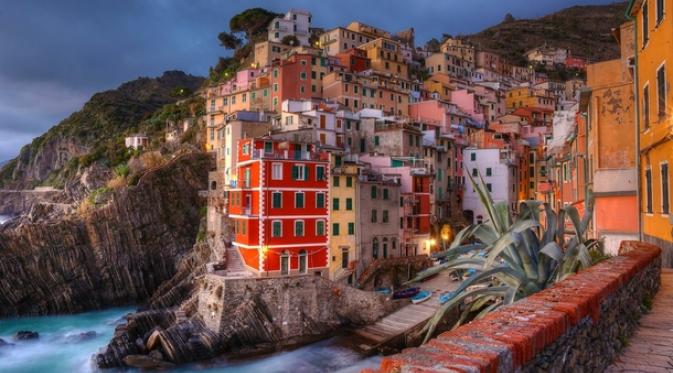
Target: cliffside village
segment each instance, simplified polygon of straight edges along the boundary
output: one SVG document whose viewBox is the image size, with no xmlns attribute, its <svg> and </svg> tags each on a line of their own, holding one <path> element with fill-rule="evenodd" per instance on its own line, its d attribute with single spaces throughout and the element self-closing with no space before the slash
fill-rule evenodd
<svg viewBox="0 0 673 373">
<path fill-rule="evenodd" d="M 208 191 L 207 238 L 224 264 L 215 267 L 227 276 L 280 276 L 314 274 L 356 286 L 364 275 L 389 260 L 408 261 L 446 248 L 460 227 L 485 221 L 487 215 L 467 176 L 482 179 L 495 201 L 505 201 L 516 211 L 520 200 L 532 199 L 548 202 L 556 209 L 573 204 L 582 212 L 591 193 L 595 210 L 590 229 L 592 237 L 602 238 L 607 252 L 615 253 L 621 240 L 639 238 L 638 192 L 647 210 L 645 240 L 663 240 L 659 224 L 669 226 L 668 165 L 652 158 L 642 169 L 643 190 L 638 189 L 636 111 L 645 116 L 645 124 L 666 115 L 664 81 L 654 72 L 639 100 L 646 103 L 645 114 L 634 106 L 634 23 L 626 23 L 612 32 L 621 49 L 621 58 L 591 64 L 567 50 L 545 45 L 527 52 L 528 66 L 515 66 L 500 56 L 461 39 L 447 38 L 436 53 L 414 46 L 413 28 L 397 34 L 355 21 L 326 31 L 314 38 L 310 11 L 293 9 L 269 23 L 267 40 L 254 44 L 254 61 L 225 81 L 204 89 L 206 115 L 170 129 L 166 138 L 175 138 L 197 120 L 205 122 L 206 149 L 216 158 L 217 168 L 210 174 Z M 552 80 L 542 71 L 572 70 L 572 77 L 565 81 Z M 669 142 L 667 150 L 657 150 L 661 160 L 672 155 Z M 293 40 L 300 45 L 287 45 L 283 40 Z M 649 111 L 650 100 L 658 109 Z M 656 143 L 655 137 L 640 140 Z"/>
</svg>

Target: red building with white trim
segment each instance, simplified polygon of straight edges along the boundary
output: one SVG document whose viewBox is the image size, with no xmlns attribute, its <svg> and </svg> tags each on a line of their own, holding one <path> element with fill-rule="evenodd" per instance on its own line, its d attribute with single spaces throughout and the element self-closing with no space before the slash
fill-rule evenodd
<svg viewBox="0 0 673 373">
<path fill-rule="evenodd" d="M 327 270 L 329 251 L 328 246 L 329 222 L 328 199 L 329 157 L 328 153 L 318 151 L 316 145 L 292 143 L 264 138 L 239 140 L 235 187 L 229 189 L 228 207 L 234 228 L 233 246 L 238 249 L 246 268 L 261 276 L 283 276 L 292 274 L 321 273 Z"/>
</svg>

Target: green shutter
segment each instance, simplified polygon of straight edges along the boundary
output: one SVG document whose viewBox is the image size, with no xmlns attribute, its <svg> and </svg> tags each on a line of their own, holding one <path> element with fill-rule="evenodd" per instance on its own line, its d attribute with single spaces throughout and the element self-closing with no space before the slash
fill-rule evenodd
<svg viewBox="0 0 673 373">
<path fill-rule="evenodd" d="M 298 170 L 298 166 L 292 166 L 292 176 L 293 180 L 297 180 L 298 179 L 298 175 L 299 171 Z"/>
<path fill-rule="evenodd" d="M 273 237 L 280 237 L 281 235 L 281 223 L 279 222 L 273 222 L 273 234 L 272 232 Z"/>
<path fill-rule="evenodd" d="M 352 176 L 351 178 L 350 176 L 346 178 L 346 181 L 347 187 L 352 187 Z"/>
<path fill-rule="evenodd" d="M 352 210 L 352 200 L 351 198 L 347 198 L 346 201 L 346 210 Z"/>
<path fill-rule="evenodd" d="M 323 180 L 324 178 L 324 167 L 317 167 L 317 180 Z"/>
<path fill-rule="evenodd" d="M 383 198 L 384 200 L 388 200 L 389 199 L 389 195 L 388 192 L 389 192 L 387 188 L 384 188 L 383 191 Z"/>
<path fill-rule="evenodd" d="M 281 208 L 281 204 L 282 194 L 280 193 L 273 193 L 273 208 Z"/>
<path fill-rule="evenodd" d="M 322 193 L 317 193 L 316 196 L 316 207 L 319 208 L 324 208 L 324 201 L 325 195 Z"/>
<path fill-rule="evenodd" d="M 333 223 L 332 231 L 332 235 L 334 236 L 338 236 L 339 234 L 339 223 Z"/>
<path fill-rule="evenodd" d="M 372 199 L 376 199 L 377 197 L 377 190 L 375 185 L 372 185 L 371 188 L 371 197 Z"/>
<path fill-rule="evenodd" d="M 349 224 L 348 222 L 348 234 L 350 235 L 354 235 L 354 227 L 355 229 L 354 223 L 350 222 Z"/>
<path fill-rule="evenodd" d="M 333 204 L 332 209 L 336 211 L 337 210 L 339 210 L 339 199 L 337 198 L 333 198 Z"/>
</svg>

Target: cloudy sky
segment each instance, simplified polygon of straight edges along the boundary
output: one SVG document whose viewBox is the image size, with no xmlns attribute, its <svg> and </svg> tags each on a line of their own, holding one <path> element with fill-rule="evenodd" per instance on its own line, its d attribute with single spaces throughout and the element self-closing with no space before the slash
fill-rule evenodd
<svg viewBox="0 0 673 373">
<path fill-rule="evenodd" d="M 319 0 L 285 0 L 253 1 L 231 0 L 23 0 L 0 2 L 0 161 L 14 157 L 21 146 L 79 108 L 95 92 L 111 88 L 140 76 L 155 76 L 168 69 L 178 69 L 194 74 L 205 75 L 209 66 L 224 52 L 217 44 L 216 35 L 227 28 L 231 16 L 247 8 L 258 6 L 282 13 L 290 7 L 307 9 L 312 12 L 314 25 L 327 28 L 346 24 L 354 18 L 392 31 L 415 27 L 418 42 L 446 33 L 455 34 L 475 32 L 501 21 L 508 11 L 518 18 L 537 17 L 572 5 L 612 3 L 604 0 L 412 0 Z"/>
</svg>

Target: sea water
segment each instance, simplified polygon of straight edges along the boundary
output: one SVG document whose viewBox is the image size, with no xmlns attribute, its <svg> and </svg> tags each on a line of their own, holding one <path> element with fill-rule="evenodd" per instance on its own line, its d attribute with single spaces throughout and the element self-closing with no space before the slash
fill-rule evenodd
<svg viewBox="0 0 673 373">
<path fill-rule="evenodd" d="M 55 372 L 98 372 L 92 361 L 92 356 L 109 342 L 116 325 L 124 321 L 122 316 L 134 310 L 127 308 L 118 308 L 72 315 L 0 319 L 0 338 L 16 345 L 0 347 L 0 372 L 34 373 Z M 223 373 L 273 373 L 290 372 L 295 373 L 330 372 L 353 373 L 365 368 L 373 368 L 379 366 L 380 357 L 366 358 L 354 351 L 347 336 L 338 336 L 292 350 L 251 358 L 234 360 L 223 357 L 204 362 L 182 365 L 168 371 L 177 373 L 194 372 Z M 12 336 L 19 330 L 37 331 L 40 335 L 39 339 L 28 341 L 13 341 Z M 96 337 L 81 341 L 75 336 L 89 331 L 96 331 Z"/>
</svg>

